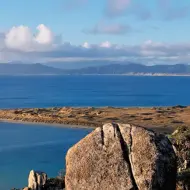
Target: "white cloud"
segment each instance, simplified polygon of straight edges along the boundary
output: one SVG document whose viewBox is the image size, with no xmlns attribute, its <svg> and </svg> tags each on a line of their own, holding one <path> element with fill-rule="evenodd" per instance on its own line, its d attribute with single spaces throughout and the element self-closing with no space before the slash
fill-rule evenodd
<svg viewBox="0 0 190 190">
<path fill-rule="evenodd" d="M 101 42 L 100 47 L 106 48 L 109 48 L 113 45 L 108 41 L 102 43 Z"/>
<path fill-rule="evenodd" d="M 90 49 L 90 46 L 88 42 L 86 42 L 81 46 L 88 49 L 89 47 Z"/>
<path fill-rule="evenodd" d="M 12 27 L 9 32 L 5 35 L 5 45 L 9 48 L 20 50 L 28 49 L 31 48 L 33 41 L 33 36 L 30 29 L 26 26 L 19 26 L 17 27 Z"/>
<path fill-rule="evenodd" d="M 20 25 L 22 26 L 15 26 L 10 29 L 5 35 L 5 46 L 8 48 L 23 51 L 29 51 L 44 50 L 42 49 L 47 47 L 45 46 L 49 46 L 53 44 L 54 36 L 51 30 L 46 26 L 42 24 L 40 24 L 37 28 L 38 32 L 36 36 L 32 32 L 30 28 L 26 26 Z"/>
<path fill-rule="evenodd" d="M 38 33 L 36 37 L 35 38 L 36 41 L 40 44 L 52 44 L 54 39 L 54 36 L 52 31 L 46 26 L 42 24 L 40 24 L 37 28 L 39 32 Z"/>
<path fill-rule="evenodd" d="M 154 63 L 169 63 L 190 62 L 190 42 L 180 43 L 172 43 L 155 42 L 151 40 L 148 40 L 141 44 L 137 45 L 126 45 L 112 44 L 111 42 L 107 41 L 97 44 L 93 44 L 86 42 L 80 45 L 74 45 L 68 42 L 62 43 L 61 38 L 57 38 L 51 31 L 52 30 L 44 25 L 40 25 L 37 27 L 38 31 L 35 35 L 29 27 L 25 26 L 20 26 L 11 28 L 7 33 L 0 33 L 0 62 L 12 62 L 16 61 L 31 62 L 47 62 L 71 60 L 75 61 L 80 60 L 119 60 L 123 59 L 136 62 L 149 64 Z"/>
</svg>

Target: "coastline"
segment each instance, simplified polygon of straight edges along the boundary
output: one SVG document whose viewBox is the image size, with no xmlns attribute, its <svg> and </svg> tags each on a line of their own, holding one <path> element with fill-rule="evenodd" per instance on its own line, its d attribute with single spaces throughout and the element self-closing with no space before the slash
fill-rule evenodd
<svg viewBox="0 0 190 190">
<path fill-rule="evenodd" d="M 54 127 L 79 128 L 93 129 L 101 126 L 106 123 L 113 123 L 111 122 L 120 123 L 127 123 L 137 125 L 154 130 L 158 132 L 165 133 L 171 133 L 180 125 L 190 126 L 190 117 L 189 119 L 190 111 L 190 107 L 176 106 L 171 107 L 125 107 L 121 108 L 111 107 L 96 107 L 98 108 L 90 107 L 67 107 L 39 108 L 34 108 L 12 109 L 6 109 L 0 110 L 0 122 L 18 123 L 27 124 L 36 124 L 50 126 Z"/>
<path fill-rule="evenodd" d="M 70 74 L 70 75 L 75 76 L 122 76 L 137 77 L 190 77 L 190 74 L 170 74 L 158 73 L 156 74 L 152 73 L 148 74 L 150 73 L 145 74 L 147 73 L 143 74 L 144 73 L 134 74 L 127 73 L 125 74 L 72 74 L 74 75 Z"/>
<path fill-rule="evenodd" d="M 51 123 L 39 122 L 34 122 L 26 121 L 18 120 L 4 119 L 0 119 L 0 123 L 6 123 L 21 124 L 36 125 L 47 127 L 65 128 L 83 129 L 94 129 L 97 127 L 88 126 L 76 125 L 72 124 L 74 125 L 64 124 Z"/>
<path fill-rule="evenodd" d="M 136 73 L 138 74 L 132 73 L 133 74 L 129 73 L 125 73 L 127 74 L 13 74 L 15 75 L 9 74 L 0 74 L 0 78 L 2 76 L 6 76 L 19 77 L 19 76 L 23 77 L 32 76 L 30 77 L 35 76 L 121 76 L 138 77 L 190 77 L 190 74 L 177 74 L 173 73 L 175 74 L 165 73 Z"/>
</svg>

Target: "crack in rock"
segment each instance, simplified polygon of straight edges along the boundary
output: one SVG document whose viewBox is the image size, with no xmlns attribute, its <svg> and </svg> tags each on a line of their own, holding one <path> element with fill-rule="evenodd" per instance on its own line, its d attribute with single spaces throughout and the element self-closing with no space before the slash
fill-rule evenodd
<svg viewBox="0 0 190 190">
<path fill-rule="evenodd" d="M 130 125 L 130 140 L 131 144 L 129 145 L 128 146 L 124 139 L 120 130 L 120 128 L 118 124 L 113 124 L 113 126 L 117 131 L 117 132 L 119 135 L 120 142 L 122 151 L 123 151 L 123 156 L 125 160 L 128 164 L 130 173 L 130 176 L 134 186 L 133 190 L 138 190 L 138 186 L 137 185 L 133 174 L 132 165 L 131 163 L 132 159 L 130 159 L 130 154 L 132 145 L 132 141 L 131 128 L 132 128 Z M 130 148 L 127 147 L 129 146 Z"/>
<path fill-rule="evenodd" d="M 105 145 L 104 140 L 104 134 L 103 127 L 101 127 L 101 135 L 102 145 L 104 146 Z"/>
</svg>

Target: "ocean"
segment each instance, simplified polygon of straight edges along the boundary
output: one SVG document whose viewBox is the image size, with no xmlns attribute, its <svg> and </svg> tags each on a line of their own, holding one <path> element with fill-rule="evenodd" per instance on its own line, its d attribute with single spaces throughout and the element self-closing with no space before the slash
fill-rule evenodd
<svg viewBox="0 0 190 190">
<path fill-rule="evenodd" d="M 36 107 L 68 106 L 116 106 L 120 107 L 129 106 L 170 106 L 178 104 L 184 104 L 182 105 L 190 104 L 190 77 L 145 77 L 141 76 L 137 77 L 121 76 L 12 76 L 14 77 L 6 76 L 0 76 L 0 108 Z"/>
<path fill-rule="evenodd" d="M 108 76 L 0 76 L 0 108 L 15 108 L 72 106 L 78 107 L 83 106 L 92 106 L 96 107 L 109 106 L 115 106 L 119 107 L 132 106 L 163 106 L 186 105 L 190 105 L 190 77 L 145 77 L 113 76 Z M 29 171 L 32 169 L 45 171 L 51 177 L 57 175 L 60 170 L 65 168 L 65 156 L 68 149 L 91 131 L 91 129 L 86 129 L 64 128 L 48 125 L 39 125 L 12 123 L 6 123 L 0 122 L 0 190 L 8 190 L 14 187 L 20 188 L 26 186 Z"/>
</svg>

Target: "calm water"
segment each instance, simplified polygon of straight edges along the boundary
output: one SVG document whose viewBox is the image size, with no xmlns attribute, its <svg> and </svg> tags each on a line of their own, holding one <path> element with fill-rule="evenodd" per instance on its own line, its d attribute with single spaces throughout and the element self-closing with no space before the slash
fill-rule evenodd
<svg viewBox="0 0 190 190">
<path fill-rule="evenodd" d="M 34 125 L 2 123 L 0 123 L 0 190 L 9 190 L 13 187 L 23 187 L 27 185 L 28 178 L 28 174 L 31 169 L 47 172 L 49 176 L 56 176 L 59 170 L 65 168 L 65 155 L 69 147 L 70 147 L 90 132 L 90 130 L 84 129 L 60 128 L 45 126 L 41 125 L 41 126 Z"/>
<path fill-rule="evenodd" d="M 19 77 L 10 77 L 0 77 L 0 107 L 3 108 L 32 107 L 66 106 L 158 106 L 182 104 L 190 104 L 190 77 L 139 77 L 117 76 L 61 76 L 25 77 L 27 76 Z"/>
<path fill-rule="evenodd" d="M 0 108 L 36 107 L 67 106 L 156 106 L 170 106 L 179 104 L 186 105 L 190 105 L 190 77 L 138 77 L 116 76 L 44 76 L 40 77 L 36 76 L 7 77 L 0 77 Z M 0 190 L 8 190 L 12 187 L 24 187 L 27 183 L 28 172 L 32 169 L 41 170 L 47 172 L 49 176 L 56 176 L 59 170 L 64 168 L 66 150 L 90 132 L 90 130 L 84 129 L 76 129 L 60 128 L 35 125 L 31 125 L 4 123 L 0 123 Z"/>
</svg>

